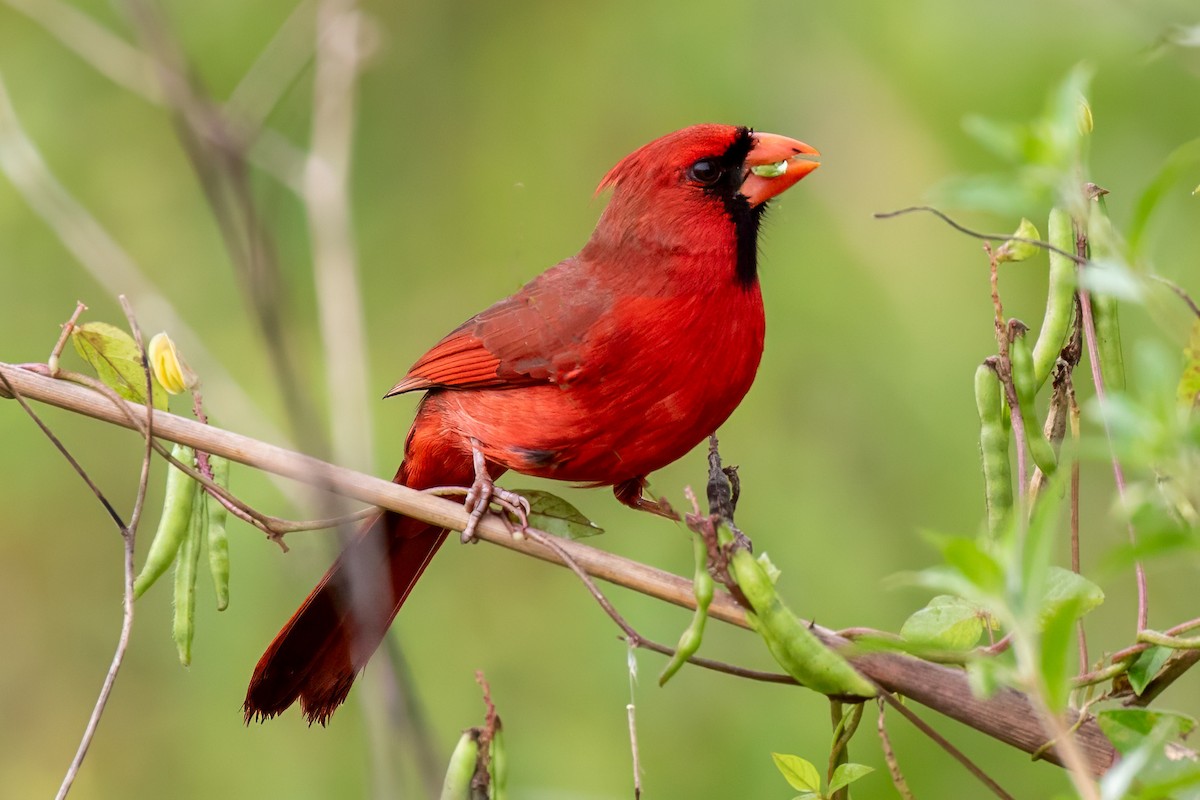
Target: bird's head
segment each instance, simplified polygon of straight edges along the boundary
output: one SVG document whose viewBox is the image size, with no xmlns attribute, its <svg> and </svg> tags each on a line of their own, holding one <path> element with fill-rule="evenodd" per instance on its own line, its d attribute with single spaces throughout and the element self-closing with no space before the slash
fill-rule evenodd
<svg viewBox="0 0 1200 800">
<path fill-rule="evenodd" d="M 671 250 L 726 250 L 736 255 L 738 279 L 748 284 L 755 280 L 758 221 L 768 202 L 819 167 L 818 150 L 798 140 L 741 127 L 705 123 L 685 128 L 653 141 L 628 155 L 606 174 L 596 192 L 612 188 L 612 196 L 594 236 L 610 244 L 634 240 Z"/>
</svg>

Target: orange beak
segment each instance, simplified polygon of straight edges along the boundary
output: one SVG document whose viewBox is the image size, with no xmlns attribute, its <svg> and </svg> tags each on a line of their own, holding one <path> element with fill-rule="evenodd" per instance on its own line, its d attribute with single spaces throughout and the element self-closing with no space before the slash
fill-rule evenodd
<svg viewBox="0 0 1200 800">
<path fill-rule="evenodd" d="M 758 206 L 788 189 L 819 166 L 819 152 L 814 148 L 800 141 L 779 135 L 764 133 L 753 133 L 754 144 L 744 161 L 748 171 L 739 192 L 746 197 L 752 207 Z"/>
</svg>

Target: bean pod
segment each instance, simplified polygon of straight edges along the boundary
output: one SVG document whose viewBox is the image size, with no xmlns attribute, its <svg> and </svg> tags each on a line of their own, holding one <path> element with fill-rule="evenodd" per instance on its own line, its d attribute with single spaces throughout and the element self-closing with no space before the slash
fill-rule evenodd
<svg viewBox="0 0 1200 800">
<path fill-rule="evenodd" d="M 871 697 L 877 694 L 874 686 L 861 675 L 840 655 L 827 647 L 782 603 L 768 574 L 747 549 L 734 548 L 729 567 L 730 574 L 754 609 L 747 616 L 755 630 L 761 635 L 778 664 L 801 684 L 826 695 L 841 696 Z"/>
<path fill-rule="evenodd" d="M 210 494 L 206 493 L 204 499 L 208 514 L 207 537 L 208 558 L 210 573 L 213 581 L 218 611 L 226 610 L 229 602 L 229 544 L 226 526 L 228 510 L 218 499 Z M 229 482 L 229 463 L 226 458 L 209 454 L 208 459 L 215 485 L 228 490 Z"/>
<path fill-rule="evenodd" d="M 714 580 L 707 567 L 708 557 L 708 548 L 702 536 L 693 534 L 693 548 L 695 564 L 693 583 L 693 591 L 697 605 L 690 623 L 681 636 L 674 654 L 660 675 L 658 681 L 660 686 L 664 685 L 700 647 L 707 617 L 708 608 L 713 598 L 714 590 Z"/>
<path fill-rule="evenodd" d="M 168 466 L 168 470 L 162 515 L 142 569 L 134 582 L 134 595 L 137 599 L 163 574 L 175 560 L 183 541 L 187 538 L 198 486 L 187 474 L 173 466 Z M 177 443 L 172 450 L 172 457 L 189 466 L 194 464 L 194 453 L 192 448 Z"/>
<path fill-rule="evenodd" d="M 1049 442 L 1045 439 L 1041 427 L 1037 424 L 1035 399 L 1037 388 L 1032 354 L 1025 336 L 1024 325 L 1013 329 L 1009 349 L 1012 377 L 1022 417 L 1024 433 L 1030 456 L 1039 469 L 1049 477 L 1057 468 L 1057 458 Z"/>
<path fill-rule="evenodd" d="M 471 800 L 471 782 L 474 775 L 479 751 L 478 732 L 474 728 L 464 731 L 451 756 L 445 776 L 439 800 Z"/>
<path fill-rule="evenodd" d="M 1042 387 L 1050 374 L 1066 340 L 1074 314 L 1074 297 L 1076 285 L 1076 270 L 1074 261 L 1065 255 L 1049 251 L 1049 277 L 1045 315 L 1037 340 L 1032 351 L 1035 393 Z M 1070 215 L 1062 209 L 1054 208 L 1050 213 L 1048 224 L 1049 243 L 1058 249 L 1070 253 L 1075 250 L 1075 235 Z"/>
<path fill-rule="evenodd" d="M 179 549 L 175 565 L 173 636 L 181 664 L 186 667 L 190 665 L 195 622 L 195 589 L 201 542 L 207 522 L 207 504 L 199 500 L 193 504 L 190 526 L 186 536 Z"/>
<path fill-rule="evenodd" d="M 1011 468 L 1009 453 L 1010 434 L 1005 415 L 1001 382 L 992 364 L 984 363 L 978 367 L 975 376 L 975 394 L 980 424 L 980 451 L 985 483 L 985 494 L 989 532 L 994 536 L 999 534 L 1011 514 L 1013 503 Z"/>
</svg>

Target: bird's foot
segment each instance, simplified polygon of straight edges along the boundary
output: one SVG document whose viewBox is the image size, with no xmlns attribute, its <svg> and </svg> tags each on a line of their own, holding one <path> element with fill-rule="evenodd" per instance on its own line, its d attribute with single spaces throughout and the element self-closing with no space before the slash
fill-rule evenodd
<svg viewBox="0 0 1200 800">
<path fill-rule="evenodd" d="M 472 441 L 472 450 L 475 473 L 475 480 L 464 498 L 464 506 L 469 513 L 468 521 L 461 535 L 461 542 L 466 543 L 475 541 L 477 525 L 491 505 L 495 504 L 508 513 L 499 515 L 515 538 L 528 529 L 529 501 L 519 494 L 495 485 L 486 469 L 486 461 L 476 439 Z M 509 519 L 509 515 L 516 518 L 516 526 Z"/>
<path fill-rule="evenodd" d="M 632 508 L 652 513 L 665 518 L 677 521 L 681 518 L 665 498 L 647 499 L 643 494 L 646 482 L 644 477 L 635 477 L 614 486 L 614 494 L 619 502 Z"/>
</svg>

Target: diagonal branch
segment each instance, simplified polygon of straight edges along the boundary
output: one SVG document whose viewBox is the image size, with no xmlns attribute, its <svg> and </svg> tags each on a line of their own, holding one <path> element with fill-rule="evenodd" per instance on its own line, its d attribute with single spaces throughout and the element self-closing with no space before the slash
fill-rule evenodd
<svg viewBox="0 0 1200 800">
<path fill-rule="evenodd" d="M 927 662 L 904 654 L 888 652 L 854 652 L 851 643 L 831 630 L 813 624 L 810 629 L 828 646 L 842 650 L 857 669 L 890 692 L 897 693 L 1030 754 L 1045 746 L 1045 738 L 1029 698 L 1017 690 L 1003 689 L 986 699 L 973 696 L 964 671 Z M 469 517 L 463 505 L 331 464 L 245 436 L 163 412 L 153 412 L 154 428 L 159 436 L 336 493 L 387 508 L 439 526 L 461 530 Z M 591 576 L 688 609 L 695 607 L 690 580 L 574 541 L 560 540 L 555 543 Z M 106 398 L 84 388 L 42 376 L 12 365 L 0 363 L 0 374 L 18 391 L 29 398 L 124 427 L 134 427 L 127 415 L 146 420 L 145 408 L 130 404 L 120 411 Z M 515 540 L 503 521 L 488 515 L 478 525 L 478 538 L 558 565 L 564 563 L 556 552 L 528 538 Z M 1075 734 L 1090 772 L 1101 775 L 1114 763 L 1114 749 L 1090 718 L 1080 723 Z M 744 612 L 730 596 L 717 593 L 709 609 L 710 616 L 733 625 L 748 627 Z M 1043 757 L 1061 765 L 1059 752 L 1051 747 Z M 1078 715 L 1068 710 L 1064 723 L 1070 727 L 1078 723 Z"/>
</svg>

